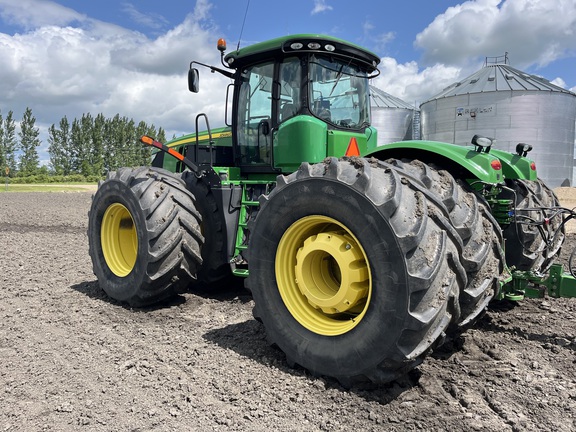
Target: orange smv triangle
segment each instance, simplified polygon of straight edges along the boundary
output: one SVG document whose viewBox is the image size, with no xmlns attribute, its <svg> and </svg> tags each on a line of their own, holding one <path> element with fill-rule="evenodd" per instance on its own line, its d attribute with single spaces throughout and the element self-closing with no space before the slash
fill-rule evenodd
<svg viewBox="0 0 576 432">
<path fill-rule="evenodd" d="M 354 156 L 360 156 L 359 148 L 355 137 L 351 137 L 348 147 L 346 151 L 345 156 L 351 157 Z"/>
</svg>

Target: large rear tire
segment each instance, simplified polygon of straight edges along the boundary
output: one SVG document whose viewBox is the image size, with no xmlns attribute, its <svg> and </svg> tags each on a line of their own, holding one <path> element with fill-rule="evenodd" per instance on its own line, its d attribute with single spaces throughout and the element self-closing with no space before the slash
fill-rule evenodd
<svg viewBox="0 0 576 432">
<path fill-rule="evenodd" d="M 185 287 L 193 278 L 201 262 L 200 249 L 203 239 L 199 230 L 200 216 L 195 208 L 193 196 L 186 190 L 185 184 L 171 173 L 162 169 L 142 167 L 137 169 L 123 168 L 109 174 L 106 180 L 100 184 L 91 204 L 88 229 L 89 251 L 93 265 L 93 270 L 98 279 L 100 286 L 111 298 L 138 307 L 152 304 L 169 297 Z"/>
<path fill-rule="evenodd" d="M 202 222 L 200 226 L 204 241 L 201 251 L 203 262 L 198 271 L 197 281 L 206 284 L 213 284 L 227 279 L 232 276 L 230 264 L 227 258 L 226 223 L 212 191 L 206 177 L 199 178 L 193 173 L 189 171 L 185 171 L 182 175 L 182 179 L 186 184 L 188 190 L 196 197 L 196 207 L 202 218 Z"/>
<path fill-rule="evenodd" d="M 485 311 L 490 301 L 499 290 L 499 280 L 504 270 L 504 258 L 502 230 L 492 215 L 489 206 L 483 197 L 477 195 L 465 182 L 456 179 L 447 171 L 424 163 L 418 160 L 403 159 L 402 161 L 392 160 L 390 162 L 413 175 L 427 188 L 439 196 L 449 212 L 452 224 L 460 236 L 463 248 L 460 258 L 468 277 L 468 284 L 460 294 L 461 317 L 457 325 L 461 327 L 470 325 Z"/>
<path fill-rule="evenodd" d="M 537 226 L 513 221 L 504 231 L 504 236 L 506 240 L 506 259 L 508 266 L 514 266 L 517 270 L 527 271 L 546 272 L 554 261 L 559 255 L 565 239 L 565 234 L 561 216 L 557 216 L 550 219 L 549 224 L 544 224 L 540 227 L 548 239 L 545 239 Z M 526 209 L 559 207 L 560 203 L 553 191 L 541 180 L 537 179 L 536 181 L 520 180 L 509 180 L 506 185 L 514 190 L 516 199 L 515 206 L 517 215 L 530 218 L 541 223 L 546 216 L 540 211 L 530 211 Z M 513 195 L 506 191 L 502 193 L 513 200 Z"/>
<path fill-rule="evenodd" d="M 314 374 L 334 377 L 346 385 L 368 380 L 378 383 L 388 382 L 405 373 L 420 363 L 427 352 L 441 341 L 449 324 L 458 319 L 458 295 L 466 283 L 466 275 L 458 259 L 457 235 L 434 195 L 422 193 L 420 185 L 392 165 L 377 161 L 354 158 L 340 161 L 331 158 L 316 165 L 302 164 L 298 171 L 286 177 L 280 176 L 276 187 L 269 196 L 261 198 L 261 208 L 251 230 L 250 251 L 250 274 L 247 282 L 255 301 L 254 316 L 264 324 L 270 341 L 285 353 L 289 364 L 303 366 Z"/>
</svg>

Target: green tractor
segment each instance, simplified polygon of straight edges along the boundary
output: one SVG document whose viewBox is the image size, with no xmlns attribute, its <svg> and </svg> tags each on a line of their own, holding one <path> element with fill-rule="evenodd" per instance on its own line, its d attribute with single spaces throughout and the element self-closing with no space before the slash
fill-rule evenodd
<svg viewBox="0 0 576 432">
<path fill-rule="evenodd" d="M 150 167 L 124 168 L 109 174 L 94 196 L 89 216 L 89 251 L 100 286 L 112 298 L 136 307 L 151 305 L 199 283 L 213 287 L 233 276 L 243 277 L 254 298 L 254 317 L 264 325 L 270 342 L 283 350 L 290 365 L 300 365 L 315 375 L 331 376 L 347 386 L 364 381 L 387 383 L 417 366 L 447 335 L 456 333 L 475 322 L 492 300 L 544 296 L 576 296 L 574 278 L 556 266 L 547 274 L 564 241 L 564 222 L 573 215 L 561 207 L 552 191 L 538 179 L 534 162 L 526 157 L 531 146 L 519 143 L 515 154 L 492 149 L 492 139 L 474 136 L 469 147 L 429 141 L 409 141 L 377 146 L 377 132 L 370 124 L 369 80 L 378 75 L 378 56 L 358 46 L 329 36 L 303 34 L 274 39 L 225 54 L 225 42 L 218 42 L 223 68 L 192 62 L 189 73 L 189 90 L 199 92 L 198 64 L 232 79 L 226 96 L 232 100 L 224 128 L 211 129 L 206 114 L 196 116 L 196 133 L 163 144 L 144 136 L 142 142 L 157 148 Z M 205 123 L 207 131 L 199 133 L 199 122 Z"/>
</svg>

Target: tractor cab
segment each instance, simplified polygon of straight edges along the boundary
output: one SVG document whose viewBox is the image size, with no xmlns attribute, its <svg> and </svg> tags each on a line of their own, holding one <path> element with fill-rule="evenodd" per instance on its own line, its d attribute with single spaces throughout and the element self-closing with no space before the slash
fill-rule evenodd
<svg viewBox="0 0 576 432">
<path fill-rule="evenodd" d="M 218 71 L 234 80 L 231 124 L 234 162 L 243 172 L 267 173 L 294 172 L 302 161 L 318 162 L 329 156 L 343 156 L 349 152 L 351 144 L 354 155 L 376 146 L 376 132 L 370 125 L 369 79 L 377 76 L 379 58 L 371 52 L 332 37 L 315 35 L 297 35 L 272 40 L 247 47 L 225 54 L 225 45 L 223 41 L 218 42 L 222 56 L 222 64 L 235 72 L 210 67 L 212 71 Z M 192 67 L 196 62 L 192 62 L 189 77 L 189 87 L 191 91 L 198 91 L 198 70 Z"/>
</svg>

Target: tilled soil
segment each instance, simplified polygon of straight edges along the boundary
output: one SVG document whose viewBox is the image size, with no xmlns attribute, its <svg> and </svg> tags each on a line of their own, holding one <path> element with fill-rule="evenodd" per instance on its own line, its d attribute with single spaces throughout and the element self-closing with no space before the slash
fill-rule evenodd
<svg viewBox="0 0 576 432">
<path fill-rule="evenodd" d="M 267 344 L 263 327 L 252 318 L 252 299 L 240 284 L 210 291 L 196 289 L 154 309 L 131 309 L 108 298 L 98 287 L 88 255 L 86 229 L 91 192 L 71 193 L 0 193 L 0 431 L 172 431 L 176 430 L 269 431 L 406 431 L 571 431 L 576 429 L 575 299 L 526 300 L 518 304 L 498 303 L 472 328 L 455 341 L 446 344 L 406 378 L 385 386 L 345 389 L 333 380 L 309 376 L 304 370 L 288 368 L 282 353 Z M 563 261 L 576 246 L 576 236 L 570 234 L 563 250 Z"/>
</svg>

